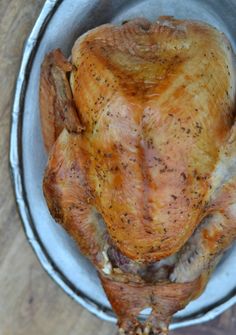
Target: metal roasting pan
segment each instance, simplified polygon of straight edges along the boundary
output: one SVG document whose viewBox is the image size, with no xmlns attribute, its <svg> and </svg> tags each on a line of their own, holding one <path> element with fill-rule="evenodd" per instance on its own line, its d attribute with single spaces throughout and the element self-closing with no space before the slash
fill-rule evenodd
<svg viewBox="0 0 236 335">
<path fill-rule="evenodd" d="M 12 113 L 12 120 L 10 154 L 10 164 L 16 199 L 27 238 L 43 267 L 68 295 L 95 315 L 104 320 L 115 322 L 116 318 L 102 289 L 95 270 L 91 265 L 80 253 L 76 245 L 63 229 L 55 223 L 49 214 L 42 192 L 42 178 L 46 162 L 46 156 L 42 141 L 39 119 L 38 92 L 40 66 L 46 53 L 55 48 L 61 48 L 66 56 L 70 55 L 71 48 L 77 37 L 86 31 L 94 27 L 107 22 L 120 23 L 125 20 L 139 16 L 143 16 L 153 20 L 162 15 L 173 15 L 179 18 L 202 20 L 211 24 L 227 35 L 236 51 L 236 0 L 79 0 L 47 0 L 24 47 L 21 65 L 17 81 Z M 236 303 L 236 246 L 233 246 L 226 254 L 214 273 L 203 295 L 176 314 L 171 325 L 171 329 L 183 327 L 201 323 L 211 320 Z M 143 316 L 148 315 L 148 310 L 144 310 Z"/>
</svg>

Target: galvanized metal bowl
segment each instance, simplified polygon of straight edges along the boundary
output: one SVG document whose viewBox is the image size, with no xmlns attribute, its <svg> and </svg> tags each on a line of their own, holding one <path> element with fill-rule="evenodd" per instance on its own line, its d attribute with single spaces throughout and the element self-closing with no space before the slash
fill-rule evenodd
<svg viewBox="0 0 236 335">
<path fill-rule="evenodd" d="M 47 0 L 37 21 L 25 45 L 21 66 L 17 83 L 12 115 L 12 122 L 10 156 L 10 162 L 16 197 L 26 235 L 42 265 L 49 274 L 62 288 L 69 295 L 77 302 L 102 319 L 115 322 L 115 316 L 99 282 L 96 272 L 92 266 L 80 253 L 77 247 L 72 240 L 62 228 L 54 222 L 49 213 L 42 192 L 42 178 L 46 162 L 46 157 L 42 141 L 39 118 L 38 93 L 40 66 L 46 53 L 55 48 L 61 48 L 65 55 L 69 56 L 73 44 L 77 37 L 86 31 L 94 27 L 107 22 L 120 23 L 125 20 L 139 16 L 143 16 L 153 20 L 162 15 L 173 15 L 180 18 L 201 20 L 212 24 L 227 35 L 236 51 L 236 0 L 123 0 Z M 191 303 L 174 317 L 171 327 L 173 329 L 205 322 L 215 317 L 233 305 L 236 301 L 236 247 L 232 247 L 227 253 L 213 275 L 203 295 L 198 299 Z"/>
</svg>

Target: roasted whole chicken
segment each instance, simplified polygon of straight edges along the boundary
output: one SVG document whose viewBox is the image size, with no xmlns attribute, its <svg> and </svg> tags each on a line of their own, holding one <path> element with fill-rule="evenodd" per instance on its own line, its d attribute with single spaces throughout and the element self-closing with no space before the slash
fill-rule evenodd
<svg viewBox="0 0 236 335">
<path fill-rule="evenodd" d="M 202 293 L 212 272 L 224 253 L 236 238 L 236 128 L 234 124 L 236 99 L 236 71 L 235 58 L 230 43 L 224 35 L 209 25 L 199 22 L 176 19 L 172 17 L 161 17 L 154 24 L 145 19 L 135 19 L 118 26 L 106 24 L 92 30 L 78 38 L 74 45 L 68 61 L 57 48 L 46 56 L 41 68 L 40 101 L 42 132 L 49 158 L 43 181 L 43 190 L 51 215 L 65 228 L 78 244 L 81 251 L 97 268 L 103 287 L 117 316 L 120 334 L 167 334 L 172 315 Z M 138 316 L 143 309 L 149 307 L 152 311 L 146 322 L 141 322 Z"/>
</svg>

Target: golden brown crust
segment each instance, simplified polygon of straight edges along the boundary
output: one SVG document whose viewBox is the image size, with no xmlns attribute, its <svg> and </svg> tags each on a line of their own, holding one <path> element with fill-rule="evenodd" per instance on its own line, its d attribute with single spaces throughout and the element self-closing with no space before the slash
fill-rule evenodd
<svg viewBox="0 0 236 335">
<path fill-rule="evenodd" d="M 49 151 L 64 127 L 69 131 L 74 132 L 80 132 L 82 129 L 73 100 L 71 91 L 66 74 L 72 70 L 72 66 L 63 55 L 59 49 L 56 49 L 46 56 L 41 68 L 40 87 L 40 99 L 41 123 L 44 142 L 46 150 Z"/>
<path fill-rule="evenodd" d="M 106 25 L 97 28 L 80 37 L 73 47 L 71 65 L 57 49 L 47 56 L 42 66 L 40 89 L 40 104 L 43 136 L 47 150 L 52 149 L 44 178 L 44 192 L 51 214 L 73 236 L 82 251 L 93 263 L 99 271 L 104 289 L 118 318 L 122 334 L 148 334 L 152 330 L 154 334 L 167 334 L 171 316 L 202 292 L 210 274 L 223 252 L 236 237 L 236 183 L 233 174 L 236 131 L 232 125 L 235 112 L 236 81 L 231 48 L 225 37 L 214 29 L 199 22 L 185 21 L 163 16 L 155 24 L 143 19 L 132 20 L 121 27 Z M 139 322 L 137 316 L 145 307 L 152 307 L 152 313 L 144 325 Z M 155 262 L 177 252 L 172 261 L 165 259 L 159 269 L 164 270 L 160 277 Z M 221 179 L 216 167 L 221 161 L 224 173 Z M 105 224 L 99 224 L 97 213 L 102 214 Z M 114 265 L 109 257 L 109 248 L 112 248 Z M 152 271 L 148 272 L 152 268 L 157 271 L 151 281 Z M 70 84 L 66 78 L 70 71 Z"/>
<path fill-rule="evenodd" d="M 93 262 L 95 266 L 102 267 L 103 263 L 101 254 L 103 249 L 104 243 L 103 231 L 99 225 L 96 213 L 90 203 L 91 197 L 87 183 L 85 171 L 88 163 L 85 159 L 81 142 L 80 135 L 70 134 L 64 129 L 52 149 L 49 158 L 43 181 L 43 190 L 46 201 L 51 214 L 55 219 L 59 223 L 65 228 L 78 244 L 82 252 Z"/>
<path fill-rule="evenodd" d="M 180 309 L 184 308 L 189 301 L 197 297 L 203 290 L 205 286 L 207 277 L 205 273 L 201 277 L 190 283 L 179 284 L 177 283 L 157 283 L 153 285 L 145 283 L 137 284 L 139 283 L 121 282 L 113 281 L 106 277 L 100 276 L 103 287 L 115 313 L 117 314 L 119 322 L 118 321 L 119 328 L 123 329 L 125 335 L 136 334 L 135 332 L 139 327 L 142 331 L 142 335 L 145 328 L 148 327 L 152 330 L 154 334 L 167 334 L 172 315 L 176 313 Z M 137 319 L 141 311 L 146 308 L 151 308 L 152 312 L 147 321 L 143 324 Z"/>
<path fill-rule="evenodd" d="M 219 159 L 219 149 L 224 142 L 232 124 L 232 104 L 233 80 L 229 77 L 227 66 L 233 66 L 228 44 L 220 33 L 204 24 L 163 18 L 161 23 L 148 24 L 139 20 L 129 22 L 121 27 L 105 25 L 89 32 L 75 43 L 72 53 L 72 62 L 74 66 L 71 77 L 73 95 L 83 123 L 86 127 L 85 137 L 91 161 L 87 175 L 95 200 L 94 204 L 105 220 L 110 236 L 120 251 L 130 258 L 139 261 L 151 262 L 168 256 L 179 250 L 191 235 L 201 219 L 209 188 L 209 179 Z"/>
</svg>

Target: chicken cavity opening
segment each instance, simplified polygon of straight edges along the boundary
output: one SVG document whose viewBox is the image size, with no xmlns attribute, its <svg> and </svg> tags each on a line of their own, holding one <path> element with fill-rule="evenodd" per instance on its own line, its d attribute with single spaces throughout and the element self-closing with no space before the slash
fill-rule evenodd
<svg viewBox="0 0 236 335">
<path fill-rule="evenodd" d="M 207 231 L 211 235 L 212 233 L 221 229 L 221 215 L 219 214 L 209 215 L 203 219 L 188 241 L 185 244 L 178 252 L 164 259 L 153 263 L 147 264 L 135 262 L 124 255 L 115 247 L 110 238 L 108 233 L 102 216 L 98 214 L 98 219 L 100 228 L 103 232 L 102 236 L 104 240 L 102 253 L 103 261 L 103 266 L 102 271 L 107 275 L 118 272 L 120 273 L 136 275 L 148 283 L 154 283 L 168 280 L 172 282 L 186 282 L 195 280 L 201 273 L 203 269 L 209 267 L 210 262 L 217 262 L 217 253 L 210 254 L 210 252 L 207 248 L 204 238 L 204 232 Z"/>
<path fill-rule="evenodd" d="M 103 273 L 107 275 L 111 275 L 113 271 L 117 272 L 119 270 L 126 274 L 130 274 L 137 275 L 147 282 L 154 283 L 159 281 L 168 280 L 173 270 L 174 266 L 177 261 L 177 253 L 169 257 L 153 263 L 149 264 L 139 263 L 132 260 L 127 257 L 120 252 L 114 245 L 107 231 L 105 223 L 100 213 L 96 211 L 97 224 L 101 233 L 99 237 L 103 239 L 103 247 L 99 256 L 102 260 L 103 267 L 102 268 Z"/>
</svg>

